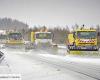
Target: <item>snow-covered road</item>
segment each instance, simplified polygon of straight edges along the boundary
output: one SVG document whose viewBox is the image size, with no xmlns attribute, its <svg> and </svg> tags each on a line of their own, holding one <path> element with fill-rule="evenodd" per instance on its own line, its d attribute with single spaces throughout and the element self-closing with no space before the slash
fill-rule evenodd
<svg viewBox="0 0 100 80">
<path fill-rule="evenodd" d="M 100 78 L 100 60 L 99 58 L 86 58 L 70 56 L 69 55 L 67 56 L 53 55 L 52 52 L 54 51 L 37 50 L 31 50 L 26 52 L 24 51 L 11 50 L 7 49 L 0 50 L 5 53 L 5 58 L 1 64 L 0 65 L 0 74 L 5 74 L 9 73 L 16 74 L 21 74 L 22 78 L 22 80 L 99 80 Z M 55 50 L 54 53 L 56 53 Z"/>
</svg>

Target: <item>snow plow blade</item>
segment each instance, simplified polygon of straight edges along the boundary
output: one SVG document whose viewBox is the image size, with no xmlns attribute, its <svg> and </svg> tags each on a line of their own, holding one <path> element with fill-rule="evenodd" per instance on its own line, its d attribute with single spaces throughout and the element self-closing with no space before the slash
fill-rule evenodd
<svg viewBox="0 0 100 80">
<path fill-rule="evenodd" d="M 8 48 L 17 49 L 21 49 L 25 47 L 25 45 L 23 44 L 12 44 L 14 45 L 10 44 L 7 44 L 6 47 Z"/>
<path fill-rule="evenodd" d="M 68 49 L 71 51 L 98 51 L 98 49 Z"/>
<path fill-rule="evenodd" d="M 94 56 L 98 56 L 99 55 L 100 57 L 99 51 L 77 51 L 79 50 L 75 51 L 76 50 L 72 51 L 69 51 L 69 54 L 73 55 L 77 55 L 81 56 L 79 55 L 86 56 L 91 56 L 89 55 Z"/>
<path fill-rule="evenodd" d="M 78 47 L 72 46 L 68 46 L 69 51 L 99 51 L 99 48 L 97 47 L 86 47 L 88 46 L 84 47 Z"/>
</svg>

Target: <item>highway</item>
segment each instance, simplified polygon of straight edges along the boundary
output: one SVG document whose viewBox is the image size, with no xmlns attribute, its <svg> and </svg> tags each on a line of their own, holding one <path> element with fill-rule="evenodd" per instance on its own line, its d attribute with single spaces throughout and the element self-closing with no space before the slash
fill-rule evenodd
<svg viewBox="0 0 100 80">
<path fill-rule="evenodd" d="M 44 50 L 46 49 L 27 50 L 28 51 L 23 50 L 5 49 L 1 49 L 1 50 L 5 55 L 5 57 L 3 61 L 1 62 L 0 67 L 0 74 L 21 74 L 21 76 L 22 80 L 100 80 L 100 61 L 99 57 L 86 57 L 74 56 L 67 54 L 67 51 L 62 49 L 56 50 Z"/>
</svg>

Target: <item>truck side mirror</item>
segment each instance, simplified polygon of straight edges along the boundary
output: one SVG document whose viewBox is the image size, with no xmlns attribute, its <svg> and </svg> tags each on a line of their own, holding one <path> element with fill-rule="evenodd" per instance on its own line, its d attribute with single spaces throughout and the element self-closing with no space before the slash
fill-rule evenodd
<svg viewBox="0 0 100 80">
<path fill-rule="evenodd" d="M 76 38 L 76 32 L 73 32 L 73 38 Z"/>
</svg>

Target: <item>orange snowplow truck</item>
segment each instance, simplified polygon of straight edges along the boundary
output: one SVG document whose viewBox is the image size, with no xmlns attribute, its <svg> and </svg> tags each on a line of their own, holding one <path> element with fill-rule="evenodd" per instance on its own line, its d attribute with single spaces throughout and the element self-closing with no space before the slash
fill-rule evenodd
<svg viewBox="0 0 100 80">
<path fill-rule="evenodd" d="M 88 50 L 91 51 L 97 51 L 98 50 L 97 41 L 97 33 L 95 29 L 78 29 L 74 32 L 69 34 L 68 37 L 68 43 L 67 43 L 69 51 L 70 50 L 77 50 L 82 51 L 80 50 L 85 51 L 87 50 L 88 52 Z"/>
</svg>

